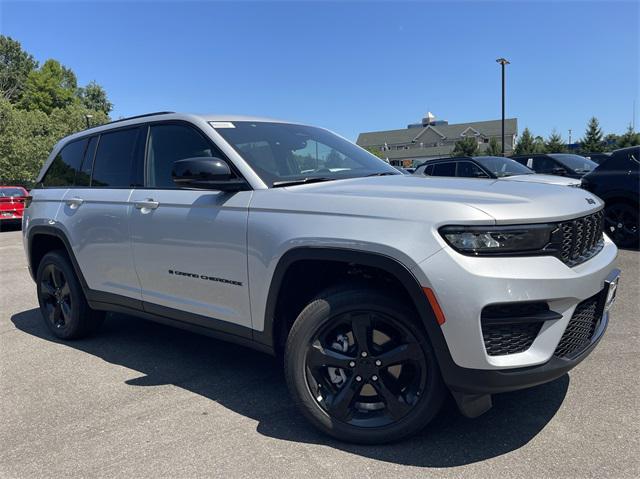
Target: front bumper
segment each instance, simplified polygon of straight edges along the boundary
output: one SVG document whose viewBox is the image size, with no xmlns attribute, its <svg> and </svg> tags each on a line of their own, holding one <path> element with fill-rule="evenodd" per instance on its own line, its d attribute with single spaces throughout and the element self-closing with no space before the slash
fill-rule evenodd
<svg viewBox="0 0 640 479">
<path fill-rule="evenodd" d="M 543 365 L 550 361 L 578 305 L 602 290 L 606 278 L 613 271 L 617 250 L 614 244 L 605 236 L 603 249 L 595 256 L 582 264 L 571 268 L 555 257 L 476 257 L 464 256 L 447 247 L 423 261 L 413 272 L 420 282 L 434 291 L 446 319 L 440 330 L 444 338 L 451 359 L 455 366 L 475 370 L 502 371 Z M 551 310 L 559 314 L 561 318 L 544 322 L 533 343 L 525 351 L 501 355 L 489 355 L 485 348 L 481 320 L 481 315 L 484 308 L 491 305 L 521 302 L 546 302 Z"/>
</svg>

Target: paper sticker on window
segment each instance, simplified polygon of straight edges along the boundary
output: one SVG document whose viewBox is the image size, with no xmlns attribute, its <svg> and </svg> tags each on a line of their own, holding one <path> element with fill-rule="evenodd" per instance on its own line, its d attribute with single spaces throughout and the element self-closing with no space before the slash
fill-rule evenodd
<svg viewBox="0 0 640 479">
<path fill-rule="evenodd" d="M 212 121 L 210 122 L 209 122 L 213 128 L 235 128 L 234 124 L 232 122 L 224 121 Z"/>
</svg>

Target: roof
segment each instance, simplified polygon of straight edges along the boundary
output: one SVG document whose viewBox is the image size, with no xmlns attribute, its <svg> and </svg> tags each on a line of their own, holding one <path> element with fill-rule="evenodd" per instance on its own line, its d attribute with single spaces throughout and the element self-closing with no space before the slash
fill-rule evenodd
<svg viewBox="0 0 640 479">
<path fill-rule="evenodd" d="M 432 129 L 450 139 L 459 139 L 462 133 L 470 129 L 475 130 L 485 136 L 501 136 L 501 120 L 484 121 L 444 125 L 446 124 L 430 125 L 423 128 L 407 128 L 395 130 L 368 132 L 360 133 L 357 140 L 357 144 L 363 147 L 384 145 L 385 141 L 388 145 L 410 143 L 428 129 Z M 512 135 L 517 134 L 517 118 L 505 119 L 505 135 Z"/>
</svg>

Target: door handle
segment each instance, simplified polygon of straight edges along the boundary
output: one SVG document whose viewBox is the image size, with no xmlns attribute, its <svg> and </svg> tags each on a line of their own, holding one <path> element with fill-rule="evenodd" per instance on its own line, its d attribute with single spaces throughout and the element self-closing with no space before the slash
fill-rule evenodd
<svg viewBox="0 0 640 479">
<path fill-rule="evenodd" d="M 71 208 L 69 209 L 76 209 L 83 204 L 84 200 L 80 198 L 76 197 L 74 197 L 66 200 L 66 204 Z"/>
<path fill-rule="evenodd" d="M 145 200 L 139 201 L 135 201 L 134 204 L 135 208 L 142 210 L 148 210 L 146 211 L 157 209 L 160 203 L 150 198 Z"/>
</svg>

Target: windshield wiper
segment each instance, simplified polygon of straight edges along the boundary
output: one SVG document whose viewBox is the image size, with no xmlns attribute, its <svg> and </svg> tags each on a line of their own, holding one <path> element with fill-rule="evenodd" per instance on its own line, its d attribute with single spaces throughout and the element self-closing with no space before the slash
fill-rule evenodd
<svg viewBox="0 0 640 479">
<path fill-rule="evenodd" d="M 386 172 L 382 172 L 374 173 L 366 175 L 366 177 L 381 176 L 394 175 L 400 174 L 400 172 L 397 173 L 388 171 Z"/>
<path fill-rule="evenodd" d="M 318 182 L 331 181 L 337 178 L 319 177 L 306 177 L 306 178 L 291 180 L 273 182 L 272 187 L 282 187 L 303 184 L 313 183 Z"/>
</svg>

